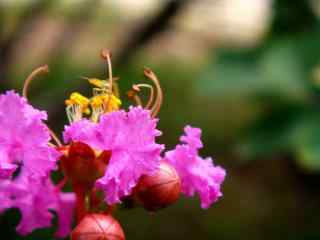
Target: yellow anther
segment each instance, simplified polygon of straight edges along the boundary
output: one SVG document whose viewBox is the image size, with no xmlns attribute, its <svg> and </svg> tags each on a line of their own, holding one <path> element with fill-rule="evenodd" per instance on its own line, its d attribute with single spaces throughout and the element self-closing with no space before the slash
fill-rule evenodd
<svg viewBox="0 0 320 240">
<path fill-rule="evenodd" d="M 109 106 L 107 106 L 111 109 L 108 111 L 114 111 L 118 110 L 122 103 L 121 100 L 114 95 L 111 95 L 110 101 L 109 102 Z M 108 100 L 107 101 L 108 103 Z"/>
<path fill-rule="evenodd" d="M 75 92 L 73 92 L 70 96 L 70 98 L 65 101 L 66 105 L 77 104 L 82 106 L 86 106 L 89 105 L 89 99 L 79 93 Z"/>
<path fill-rule="evenodd" d="M 83 110 L 83 113 L 87 115 L 90 115 L 91 111 L 90 108 L 87 108 Z"/>
<path fill-rule="evenodd" d="M 121 104 L 121 100 L 116 97 L 117 96 L 106 94 L 102 94 L 104 95 L 98 95 L 91 98 L 90 104 L 93 109 L 102 108 L 103 110 L 103 112 L 109 112 L 118 110 Z"/>
<path fill-rule="evenodd" d="M 103 96 L 105 95 L 98 95 L 93 97 L 92 97 L 90 101 L 90 106 L 91 104 L 92 108 L 96 108 L 102 106 L 104 102 Z"/>
<path fill-rule="evenodd" d="M 90 100 L 84 96 L 79 93 L 75 92 L 71 94 L 69 99 L 66 100 L 65 103 L 67 106 L 74 105 L 79 105 L 81 107 L 81 111 L 86 114 L 90 114 L 89 103 L 90 105 Z"/>
<path fill-rule="evenodd" d="M 107 81 L 98 79 L 96 78 L 87 78 L 88 82 L 93 85 L 99 88 L 103 88 L 107 87 L 108 83 Z"/>
</svg>

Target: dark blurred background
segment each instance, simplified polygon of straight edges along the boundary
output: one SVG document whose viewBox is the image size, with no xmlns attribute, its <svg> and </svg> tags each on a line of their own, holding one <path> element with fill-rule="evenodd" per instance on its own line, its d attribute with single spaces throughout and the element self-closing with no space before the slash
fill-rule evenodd
<svg viewBox="0 0 320 240">
<path fill-rule="evenodd" d="M 160 78 L 165 96 L 164 104 L 160 114 L 159 128 L 164 132 L 159 140 L 170 149 L 176 144 L 184 126 L 188 124 L 202 128 L 205 146 L 201 153 L 205 156 L 213 156 L 216 163 L 225 167 L 228 173 L 223 189 L 224 197 L 208 211 L 201 210 L 197 199 L 181 199 L 179 203 L 156 214 L 150 214 L 139 208 L 128 210 L 118 210 L 117 215 L 125 231 L 127 239 L 227 239 L 319 239 L 320 209 L 320 2 L 316 0 L 171 0 L 32 0 L 0 0 L 0 91 L 14 89 L 21 91 L 24 78 L 35 68 L 49 63 L 51 74 L 39 78 L 32 84 L 29 95 L 34 106 L 49 111 L 49 125 L 57 132 L 61 132 L 67 121 L 64 109 L 64 101 L 72 91 L 79 91 L 85 94 L 90 92 L 90 85 L 79 76 L 106 78 L 106 66 L 99 57 L 101 48 L 110 48 L 113 54 L 114 74 L 120 77 L 119 84 L 126 107 L 129 103 L 124 94 L 132 84 L 143 81 L 142 70 L 144 65 L 152 68 Z M 20 218 L 18 211 L 12 210 L 0 217 L 0 239 L 52 239 L 53 229 L 38 230 L 33 234 L 23 238 L 16 235 L 14 229 Z"/>
</svg>

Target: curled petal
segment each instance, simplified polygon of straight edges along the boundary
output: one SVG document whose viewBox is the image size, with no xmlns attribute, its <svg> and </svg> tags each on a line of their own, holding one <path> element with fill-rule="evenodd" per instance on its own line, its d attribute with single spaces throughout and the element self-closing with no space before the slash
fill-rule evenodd
<svg viewBox="0 0 320 240">
<path fill-rule="evenodd" d="M 203 145 L 201 139 L 201 129 L 197 128 L 192 128 L 192 127 L 188 125 L 184 128 L 185 134 L 180 137 L 180 141 L 183 143 L 187 144 L 190 148 L 199 149 L 203 147 Z"/>
<path fill-rule="evenodd" d="M 18 166 L 16 164 L 10 163 L 10 160 L 6 151 L 1 151 L 0 149 L 0 179 L 7 179 L 11 177 L 14 172 L 17 168 Z"/>
<path fill-rule="evenodd" d="M 64 136 L 65 141 L 79 141 L 85 143 L 98 150 L 111 152 L 111 157 L 108 163 L 108 166 L 103 177 L 97 180 L 96 186 L 105 192 L 106 200 L 109 204 L 120 202 L 122 197 L 131 194 L 132 190 L 136 185 L 139 178 L 145 174 L 151 174 L 158 169 L 160 161 L 160 153 L 164 146 L 155 143 L 155 138 L 162 133 L 156 129 L 157 121 L 150 116 L 150 111 L 142 109 L 141 107 L 131 107 L 128 112 L 121 110 L 108 113 L 100 117 L 100 123 L 93 123 L 87 120 L 82 120 L 74 123 L 70 126 L 65 127 Z"/>
<path fill-rule="evenodd" d="M 21 213 L 21 219 L 19 225 L 17 226 L 17 230 L 21 235 L 25 235 L 30 233 L 34 230 L 39 228 L 43 228 L 50 227 L 53 217 L 52 213 L 49 210 L 54 208 L 56 201 L 56 194 L 53 187 L 49 181 L 45 180 L 37 182 L 30 178 L 21 178 L 12 184 L 12 189 L 16 190 L 11 192 L 11 197 L 14 199 L 13 206 L 19 209 Z"/>
<path fill-rule="evenodd" d="M 26 177 L 26 175 L 22 175 L 14 180 L 4 180 L 0 181 L 0 212 L 10 208 L 18 208 L 21 213 L 21 219 L 19 224 L 17 227 L 17 232 L 22 235 L 26 235 L 32 232 L 36 229 L 50 227 L 52 226 L 53 215 L 51 210 L 54 210 L 58 216 L 58 229 L 56 233 L 56 237 L 65 237 L 70 233 L 75 200 L 75 195 L 72 193 L 63 193 L 57 188 L 56 188 L 48 177 L 40 179 L 35 179 L 31 177 Z"/>
<path fill-rule="evenodd" d="M 192 128 L 188 126 L 185 130 L 186 135 L 181 137 L 181 141 L 185 144 L 177 145 L 175 149 L 167 152 L 165 155 L 165 161 L 173 165 L 181 178 L 182 184 L 182 192 L 188 196 L 193 196 L 196 192 L 200 196 L 202 208 L 208 208 L 222 196 L 221 189 L 221 185 L 224 180 L 226 174 L 224 169 L 218 166 L 215 166 L 211 158 L 204 159 L 199 156 L 197 150 L 203 145 L 200 139 L 201 133 L 200 129 Z"/>
<path fill-rule="evenodd" d="M 64 141 L 67 143 L 72 141 L 76 141 L 83 142 L 87 144 L 91 145 L 91 147 L 96 147 L 97 144 L 96 131 L 97 124 L 90 121 L 86 119 L 82 119 L 84 120 L 77 121 L 73 123 L 69 126 L 66 126 L 63 135 Z"/>
<path fill-rule="evenodd" d="M 158 169 L 160 162 L 160 156 L 163 146 L 156 143 L 155 138 L 161 134 L 156 128 L 157 120 L 151 118 L 150 112 L 139 107 L 131 107 L 128 113 L 124 111 L 119 111 L 110 113 L 101 117 L 101 120 L 97 128 L 100 141 L 100 148 L 106 150 L 111 150 L 112 154 L 105 175 L 96 181 L 96 186 L 105 192 L 106 200 L 110 205 L 121 201 L 121 198 L 130 194 L 136 185 L 139 178 L 145 174 L 152 174 Z"/>
<path fill-rule="evenodd" d="M 47 116 L 45 112 L 37 110 L 27 103 L 26 99 L 20 96 L 12 91 L 8 91 L 7 93 L 0 95 L 0 169 L 0 176 L 3 178 L 10 178 L 15 170 L 19 166 L 25 168 L 24 174 L 41 177 L 46 176 L 50 171 L 55 169 L 57 160 L 60 155 L 54 148 L 48 146 L 50 135 L 46 125 L 44 124 L 43 120 L 46 120 Z"/>
<path fill-rule="evenodd" d="M 58 198 L 57 205 L 56 203 L 55 211 L 57 212 L 58 218 L 58 229 L 55 235 L 62 238 L 66 237 L 70 234 L 72 225 L 72 220 L 73 218 L 75 205 L 76 197 L 74 193 L 59 193 Z"/>
</svg>

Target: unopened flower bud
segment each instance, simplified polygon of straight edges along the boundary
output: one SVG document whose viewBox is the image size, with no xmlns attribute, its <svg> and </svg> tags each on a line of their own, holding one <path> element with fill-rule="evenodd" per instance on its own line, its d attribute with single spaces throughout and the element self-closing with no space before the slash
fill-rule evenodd
<svg viewBox="0 0 320 240">
<path fill-rule="evenodd" d="M 93 185 L 96 179 L 103 176 L 105 169 L 110 157 L 111 157 L 111 153 L 106 151 L 102 152 L 98 156 L 90 146 L 84 143 L 80 142 L 72 142 L 66 154 L 62 157 L 62 161 L 63 168 L 66 174 L 71 180 L 74 184 L 79 184 L 87 186 Z"/>
<path fill-rule="evenodd" d="M 144 208 L 150 211 L 155 211 L 166 207 L 176 202 L 179 197 L 181 189 L 181 183 L 180 178 L 175 170 L 172 166 L 165 162 L 161 162 L 159 169 L 154 175 L 145 175 L 141 177 L 137 186 L 134 193 L 137 200 L 142 204 Z"/>
<path fill-rule="evenodd" d="M 71 240 L 125 240 L 125 236 L 123 231 L 120 225 L 117 220 L 110 215 L 100 214 L 87 214 L 81 221 L 71 233 Z"/>
</svg>

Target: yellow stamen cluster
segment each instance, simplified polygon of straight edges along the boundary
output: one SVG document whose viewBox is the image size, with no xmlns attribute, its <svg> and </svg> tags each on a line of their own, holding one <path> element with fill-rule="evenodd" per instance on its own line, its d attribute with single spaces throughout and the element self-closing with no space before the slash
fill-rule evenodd
<svg viewBox="0 0 320 240">
<path fill-rule="evenodd" d="M 79 93 L 75 92 L 70 95 L 70 98 L 65 101 L 67 115 L 70 123 L 83 119 L 84 114 L 85 115 L 95 122 L 99 121 L 101 115 L 109 112 L 116 111 L 120 108 L 121 104 L 119 97 L 119 90 L 116 82 L 117 78 L 112 77 L 111 55 L 110 51 L 103 49 L 101 52 L 101 56 L 107 63 L 109 76 L 108 80 L 103 80 L 95 78 L 82 77 L 90 82 L 89 83 L 93 85 L 93 96 L 90 98 L 85 97 Z M 149 69 L 145 68 L 144 71 L 144 76 L 153 83 L 153 85 L 144 83 L 132 85 L 132 89 L 128 93 L 128 97 L 134 101 L 138 105 L 150 111 L 151 116 L 154 117 L 159 113 L 163 98 L 163 93 L 157 76 Z M 36 76 L 44 73 L 48 73 L 49 69 L 47 65 L 44 65 L 34 70 L 25 80 L 23 88 L 23 95 L 27 100 L 28 91 L 30 84 Z M 146 89 L 150 92 L 148 101 L 144 104 L 139 95 L 142 91 L 142 89 Z M 48 129 L 52 137 L 56 142 L 58 146 L 62 146 L 62 145 L 59 139 L 52 130 L 48 126 Z"/>
<path fill-rule="evenodd" d="M 121 106 L 121 100 L 118 98 L 113 94 L 108 94 L 104 93 L 102 94 L 94 94 L 94 95 L 90 100 L 90 105 L 92 109 L 92 112 L 91 119 L 96 122 L 99 120 L 100 115 L 106 113 L 119 110 L 120 104 Z"/>
<path fill-rule="evenodd" d="M 90 114 L 90 112 L 89 103 L 90 103 L 89 99 L 79 93 L 75 92 L 70 95 L 70 98 L 65 101 L 66 106 L 66 110 L 69 121 L 69 122 L 73 122 L 81 120 L 83 116 L 83 114 Z"/>
<path fill-rule="evenodd" d="M 65 102 L 67 106 L 66 109 L 69 121 L 72 122 L 82 119 L 83 114 L 90 115 L 91 120 L 95 122 L 99 121 L 100 116 L 106 113 L 118 110 L 121 104 L 119 97 L 117 85 L 112 81 L 117 80 L 112 77 L 111 56 L 110 52 L 106 50 L 102 50 L 102 57 L 107 60 L 109 76 L 109 80 L 103 80 L 95 78 L 82 77 L 94 86 L 93 91 L 93 95 L 91 98 L 87 98 L 78 93 L 72 93 L 69 99 Z"/>
<path fill-rule="evenodd" d="M 66 105 L 66 109 L 69 121 L 72 122 L 82 119 L 83 115 L 88 115 L 93 122 L 98 122 L 101 115 L 110 112 L 119 110 L 121 103 L 119 95 L 118 87 L 116 83 L 117 78 L 113 78 L 112 74 L 111 59 L 111 53 L 107 50 L 102 50 L 101 57 L 106 60 L 108 68 L 109 78 L 108 80 L 104 80 L 93 78 L 82 77 L 95 87 L 93 89 L 93 95 L 90 99 L 76 92 L 71 94 L 70 98 L 65 101 Z M 150 69 L 144 68 L 144 76 L 154 84 L 152 85 L 146 83 L 133 85 L 131 90 L 128 93 L 128 97 L 134 101 L 138 105 L 146 109 L 150 110 L 152 118 L 158 114 L 162 104 L 163 96 L 159 81 L 154 73 Z M 142 89 L 147 89 L 150 93 L 149 98 L 146 104 L 143 104 L 143 102 L 139 95 Z"/>
<path fill-rule="evenodd" d="M 79 105 L 81 107 L 81 111 L 86 114 L 90 114 L 89 103 L 90 103 L 89 99 L 79 93 L 75 92 L 71 94 L 70 98 L 65 101 L 65 103 L 67 106 L 74 105 Z"/>
<path fill-rule="evenodd" d="M 97 122 L 102 114 L 118 110 L 121 104 L 121 100 L 108 90 L 105 88 L 109 85 L 104 84 L 100 84 L 106 81 L 97 79 L 88 79 L 90 83 L 94 84 L 96 87 L 99 80 L 99 86 L 98 88 L 93 88 L 93 97 L 89 98 L 84 96 L 79 93 L 75 92 L 71 94 L 70 98 L 65 101 L 68 118 L 70 122 L 78 121 L 78 120 L 82 119 L 83 115 L 91 115 L 91 121 Z"/>
</svg>

